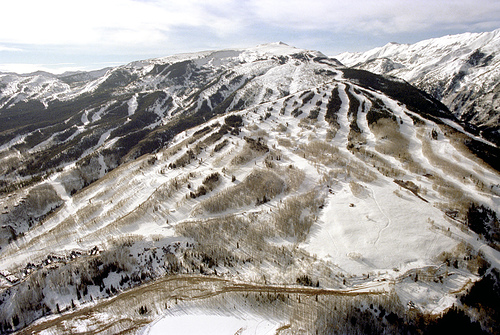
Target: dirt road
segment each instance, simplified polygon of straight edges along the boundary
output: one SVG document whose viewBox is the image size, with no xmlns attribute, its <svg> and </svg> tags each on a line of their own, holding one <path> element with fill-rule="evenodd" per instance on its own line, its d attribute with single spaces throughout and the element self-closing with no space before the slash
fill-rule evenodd
<svg viewBox="0 0 500 335">
<path fill-rule="evenodd" d="M 67 333 L 91 334 L 120 333 L 125 334 L 134 333 L 139 329 L 154 320 L 169 303 L 180 301 L 206 299 L 226 293 L 247 293 L 292 294 L 306 296 L 349 296 L 382 294 L 389 291 L 391 283 L 387 282 L 372 282 L 346 289 L 332 289 L 297 286 L 269 285 L 236 282 L 223 278 L 194 275 L 179 275 L 161 278 L 157 280 L 126 291 L 112 298 L 84 306 L 73 311 L 43 319 L 21 330 L 17 334 L 35 334 L 43 332 L 62 334 Z M 149 306 L 148 313 L 139 313 L 141 306 Z"/>
</svg>

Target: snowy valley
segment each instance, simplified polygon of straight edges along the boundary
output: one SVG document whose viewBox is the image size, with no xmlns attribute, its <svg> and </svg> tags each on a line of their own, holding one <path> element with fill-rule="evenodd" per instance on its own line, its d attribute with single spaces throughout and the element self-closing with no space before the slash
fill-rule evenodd
<svg viewBox="0 0 500 335">
<path fill-rule="evenodd" d="M 472 130 L 457 111 L 450 112 L 444 104 L 400 79 L 346 67 L 348 57 L 336 59 L 276 42 L 248 49 L 212 51 L 147 60 L 97 72 L 60 75 L 37 73 L 29 75 L 0 74 L 0 204 L 0 333 L 123 333 L 156 334 L 167 328 L 175 333 L 280 334 L 437 332 L 448 324 L 496 333 L 499 312 L 483 293 L 498 285 L 500 265 L 500 194 L 499 151 L 494 139 Z"/>
</svg>

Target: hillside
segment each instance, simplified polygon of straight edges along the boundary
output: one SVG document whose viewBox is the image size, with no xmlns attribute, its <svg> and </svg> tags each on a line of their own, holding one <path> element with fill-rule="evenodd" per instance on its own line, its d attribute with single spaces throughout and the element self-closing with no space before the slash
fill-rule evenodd
<svg viewBox="0 0 500 335">
<path fill-rule="evenodd" d="M 498 310 L 477 293 L 494 284 L 500 268 L 499 240 L 500 184 L 497 147 L 466 131 L 441 103 L 403 81 L 348 68 L 316 51 L 301 50 L 279 43 L 241 50 L 212 51 L 137 62 L 100 72 L 63 76 L 36 74 L 29 76 L 5 75 L 0 113 L 2 174 L 0 264 L 0 329 L 4 334 L 18 329 L 22 333 L 154 333 L 166 328 L 186 331 L 194 319 L 205 320 L 201 332 L 220 322 L 233 332 L 324 333 L 437 331 L 451 318 L 472 329 L 495 330 Z"/>
<path fill-rule="evenodd" d="M 470 124 L 472 130 L 497 144 L 500 144 L 499 128 L 500 102 L 499 98 L 500 56 L 498 52 L 500 48 L 500 29 L 491 32 L 479 33 L 467 33 L 426 40 L 411 45 L 407 44 L 390 43 L 384 46 L 361 53 L 344 53 L 335 57 L 346 66 L 367 70 L 371 72 L 393 76 L 403 79 L 428 93 L 445 104 L 453 113 L 459 119 Z"/>
</svg>

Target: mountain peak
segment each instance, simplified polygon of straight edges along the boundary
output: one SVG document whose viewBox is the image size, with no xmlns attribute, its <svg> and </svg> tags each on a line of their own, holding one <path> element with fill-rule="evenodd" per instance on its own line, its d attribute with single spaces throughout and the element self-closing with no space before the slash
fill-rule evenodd
<svg viewBox="0 0 500 335">
<path fill-rule="evenodd" d="M 500 115 L 494 111 L 500 107 L 500 102 L 496 97 L 499 91 L 498 85 L 498 78 L 500 59 L 500 29 L 491 32 L 475 33 L 467 33 L 445 36 L 421 41 L 411 45 L 391 43 L 362 53 L 346 53 L 336 56 L 346 66 L 362 69 L 379 74 L 386 74 L 398 77 L 426 91 L 434 97 L 442 101 L 457 117 L 473 124 L 481 129 L 484 136 L 500 145 Z M 387 67 L 387 60 L 391 60 L 391 65 Z"/>
<path fill-rule="evenodd" d="M 248 48 L 247 50 L 253 50 L 266 51 L 270 53 L 285 53 L 303 51 L 305 50 L 301 49 L 291 46 L 283 42 L 279 41 L 280 42 L 275 42 L 262 44 L 258 45 L 255 47 Z"/>
<path fill-rule="evenodd" d="M 258 47 L 261 46 L 290 46 L 290 45 L 281 41 L 277 41 L 279 42 L 274 42 L 266 43 L 258 45 Z"/>
</svg>

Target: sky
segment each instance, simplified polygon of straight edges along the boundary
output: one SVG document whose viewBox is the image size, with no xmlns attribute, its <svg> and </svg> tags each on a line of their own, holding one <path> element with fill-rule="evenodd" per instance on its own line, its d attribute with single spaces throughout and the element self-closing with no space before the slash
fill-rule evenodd
<svg viewBox="0 0 500 335">
<path fill-rule="evenodd" d="M 299 48 L 317 50 L 331 56 L 347 51 L 365 51 L 391 42 L 414 43 L 425 39 L 460 33 L 491 31 L 500 28 L 500 0 L 259 0 L 14 0 L 2 0 L 2 17 L 0 21 L 0 71 L 24 73 L 40 70 L 56 73 L 79 70 L 91 70 L 124 64 L 132 61 L 166 56 L 174 54 L 219 49 L 252 47 L 260 44 L 280 41 Z"/>
</svg>

